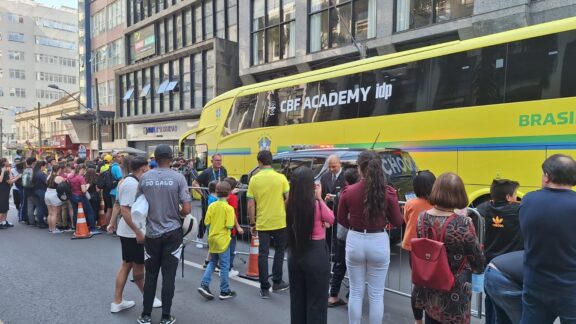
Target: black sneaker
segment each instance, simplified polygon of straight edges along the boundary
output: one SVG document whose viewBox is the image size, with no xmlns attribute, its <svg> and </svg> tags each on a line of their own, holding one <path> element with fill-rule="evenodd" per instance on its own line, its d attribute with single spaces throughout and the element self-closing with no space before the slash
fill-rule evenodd
<svg viewBox="0 0 576 324">
<path fill-rule="evenodd" d="M 268 299 L 270 298 L 270 294 L 269 290 L 260 289 L 260 295 L 262 299 Z"/>
<path fill-rule="evenodd" d="M 14 224 L 10 222 L 6 221 L 5 225 L 8 227 L 14 227 Z"/>
<path fill-rule="evenodd" d="M 275 292 L 280 292 L 285 291 L 289 289 L 289 284 L 283 281 L 279 282 L 281 283 L 274 283 L 272 287 L 272 291 Z"/>
<path fill-rule="evenodd" d="M 5 224 L 0 224 L 0 229 L 6 229 L 9 227 Z"/>
<path fill-rule="evenodd" d="M 137 323 L 140 324 L 150 324 L 152 323 L 151 316 L 147 315 L 142 315 L 137 319 Z"/>
<path fill-rule="evenodd" d="M 209 263 L 209 261 L 205 260 L 204 262 L 203 269 L 206 269 Z"/>
<path fill-rule="evenodd" d="M 161 319 L 160 324 L 172 324 L 176 322 L 176 318 L 173 316 L 169 316 L 168 318 L 164 318 L 164 317 Z"/>
<path fill-rule="evenodd" d="M 200 285 L 202 286 L 197 289 L 197 290 L 203 297 L 209 300 L 213 300 L 214 299 L 214 295 L 211 293 L 210 288 L 204 285 Z"/>
<path fill-rule="evenodd" d="M 218 299 L 223 300 L 232 298 L 236 296 L 236 292 L 232 291 L 227 291 L 229 292 L 221 292 Z"/>
</svg>

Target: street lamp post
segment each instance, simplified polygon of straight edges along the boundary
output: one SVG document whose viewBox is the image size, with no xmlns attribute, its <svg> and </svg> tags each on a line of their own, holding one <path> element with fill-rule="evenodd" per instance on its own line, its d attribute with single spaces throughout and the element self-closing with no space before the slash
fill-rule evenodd
<svg viewBox="0 0 576 324">
<path fill-rule="evenodd" d="M 101 133 L 100 114 L 100 110 L 98 98 L 98 88 L 96 85 L 96 128 L 98 148 L 99 154 L 102 150 L 102 140 Z M 71 97 L 87 110 L 91 111 L 92 110 L 87 107 L 79 100 L 70 94 L 69 92 L 55 84 L 51 84 L 47 86 L 53 89 L 62 91 L 69 95 Z M 97 85 L 97 78 L 96 80 L 95 79 Z"/>
</svg>

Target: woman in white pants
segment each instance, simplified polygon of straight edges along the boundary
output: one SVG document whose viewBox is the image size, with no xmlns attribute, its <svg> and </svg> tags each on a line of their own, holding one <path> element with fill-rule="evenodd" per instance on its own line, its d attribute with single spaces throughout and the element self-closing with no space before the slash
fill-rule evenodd
<svg viewBox="0 0 576 324">
<path fill-rule="evenodd" d="M 366 284 L 368 288 L 369 306 L 369 324 L 381 324 L 384 312 L 384 305 L 383 301 L 385 281 L 390 261 L 390 251 L 389 238 L 385 229 L 388 224 L 398 227 L 402 225 L 403 220 L 396 192 L 392 187 L 388 186 L 382 167 L 382 162 L 378 154 L 373 151 L 365 151 L 360 154 L 357 162 L 361 180 L 356 184 L 346 187 L 340 197 L 338 212 L 338 222 L 349 229 L 346 242 L 346 263 L 350 278 L 350 296 L 348 304 L 349 324 L 361 324 L 362 307 Z"/>
</svg>

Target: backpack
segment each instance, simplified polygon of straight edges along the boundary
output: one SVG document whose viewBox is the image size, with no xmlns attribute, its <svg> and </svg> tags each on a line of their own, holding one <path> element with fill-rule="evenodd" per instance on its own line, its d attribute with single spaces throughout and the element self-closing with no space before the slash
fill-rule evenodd
<svg viewBox="0 0 576 324">
<path fill-rule="evenodd" d="M 68 201 L 71 196 L 71 187 L 68 181 L 66 180 L 64 181 L 63 181 L 58 184 L 56 189 L 58 198 L 62 201 Z"/>
<path fill-rule="evenodd" d="M 96 186 L 100 189 L 104 190 L 109 191 L 117 187 L 119 181 L 114 179 L 114 178 L 111 171 L 112 167 L 109 168 L 109 169 L 101 173 L 96 180 Z"/>
<path fill-rule="evenodd" d="M 423 223 L 421 227 L 421 237 L 411 239 L 411 251 L 410 255 L 412 264 L 412 282 L 415 286 L 449 292 L 453 288 L 455 281 L 455 277 L 451 270 L 448 260 L 444 239 L 447 227 L 458 215 L 454 214 L 445 221 L 439 237 L 437 235 L 434 228 L 430 227 L 428 230 L 432 232 L 432 238 L 428 238 Z M 461 272 L 467 260 L 465 257 L 457 273 Z"/>
<path fill-rule="evenodd" d="M 33 179 L 33 169 L 31 168 L 28 168 L 24 169 L 22 177 L 22 186 L 27 189 L 32 189 L 34 188 Z"/>
</svg>

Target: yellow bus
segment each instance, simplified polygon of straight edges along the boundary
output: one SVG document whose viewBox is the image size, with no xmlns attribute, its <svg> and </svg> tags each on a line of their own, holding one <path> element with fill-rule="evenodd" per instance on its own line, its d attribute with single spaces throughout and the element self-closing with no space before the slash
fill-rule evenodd
<svg viewBox="0 0 576 324">
<path fill-rule="evenodd" d="M 293 144 L 349 148 L 398 148 L 410 152 L 421 169 L 429 169 L 437 174 L 448 171 L 456 172 L 464 179 L 471 203 L 487 199 L 493 178 L 508 178 L 521 182 L 520 195 L 541 186 L 541 164 L 546 157 L 555 153 L 574 154 L 576 146 L 576 18 L 569 18 L 468 40 L 451 42 L 362 60 L 241 87 L 218 96 L 208 103 L 202 113 L 198 127 L 183 136 L 180 143 L 183 151 L 194 152 L 200 168 L 207 163 L 206 155 L 221 153 L 229 174 L 238 177 L 256 166 L 256 154 L 261 149 L 268 149 L 275 153 L 290 150 Z"/>
</svg>

